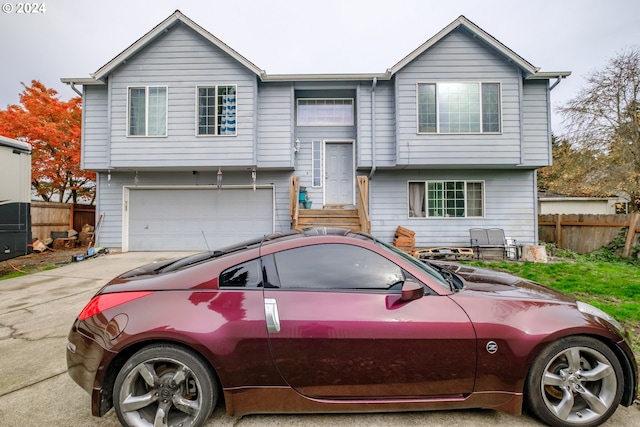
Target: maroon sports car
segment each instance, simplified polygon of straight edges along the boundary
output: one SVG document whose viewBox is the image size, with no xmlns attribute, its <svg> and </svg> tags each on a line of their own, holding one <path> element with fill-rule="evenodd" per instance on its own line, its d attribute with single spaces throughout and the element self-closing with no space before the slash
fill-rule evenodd
<svg viewBox="0 0 640 427">
<path fill-rule="evenodd" d="M 123 426 L 201 426 L 223 399 L 228 414 L 409 411 L 466 408 L 491 408 L 519 415 L 524 405 L 544 422 L 554 426 L 595 426 L 609 419 L 619 404 L 630 406 L 636 397 L 637 366 L 626 335 L 619 323 L 600 310 L 538 284 L 506 274 L 449 263 L 424 263 L 368 235 L 337 229 L 313 229 L 300 233 L 276 234 L 220 250 L 144 266 L 117 277 L 100 290 L 79 315 L 70 332 L 67 353 L 69 375 L 91 395 L 93 415 L 101 416 L 114 407 Z"/>
</svg>

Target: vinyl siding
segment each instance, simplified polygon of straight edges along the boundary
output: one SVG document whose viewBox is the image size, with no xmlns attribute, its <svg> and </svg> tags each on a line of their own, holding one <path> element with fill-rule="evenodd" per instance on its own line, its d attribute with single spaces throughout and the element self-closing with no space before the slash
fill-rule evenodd
<svg viewBox="0 0 640 427">
<path fill-rule="evenodd" d="M 375 90 L 375 167 L 382 167 L 395 166 L 396 155 L 395 130 L 394 85 L 392 81 L 378 81 Z M 363 82 L 358 93 L 358 110 L 357 167 L 366 168 L 372 167 L 372 89 L 372 82 Z"/>
<path fill-rule="evenodd" d="M 321 208 L 324 201 L 323 187 L 312 187 L 312 141 L 337 141 L 352 142 L 356 141 L 357 136 L 359 107 L 357 97 L 357 90 L 347 89 L 336 89 L 331 86 L 327 85 L 327 89 L 322 89 L 323 85 L 317 85 L 313 89 L 307 90 L 298 90 L 295 94 L 296 98 L 350 98 L 354 99 L 354 126 L 295 126 L 295 137 L 300 140 L 300 150 L 296 155 L 295 163 L 296 175 L 300 175 L 300 185 L 307 187 L 308 196 L 314 208 Z M 292 119 L 296 125 L 295 114 Z"/>
<path fill-rule="evenodd" d="M 134 172 L 118 172 L 112 171 L 110 182 L 106 177 L 106 173 L 99 173 L 98 179 L 99 203 L 97 207 L 98 214 L 104 214 L 103 224 L 101 228 L 98 245 L 116 249 L 122 247 L 123 219 L 123 186 L 134 186 L 136 182 L 136 176 Z M 291 223 L 291 218 L 289 214 L 289 180 L 290 172 L 263 172 L 259 171 L 257 175 L 257 185 L 273 185 L 275 201 L 275 231 L 285 231 L 290 229 Z M 195 175 L 190 172 L 138 172 L 137 186 L 183 186 L 214 185 L 216 181 L 216 172 L 201 172 Z M 244 172 L 223 172 L 223 186 L 229 186 L 236 185 L 251 186 L 250 171 Z"/>
<path fill-rule="evenodd" d="M 90 85 L 84 87 L 82 123 L 82 139 L 81 166 L 83 169 L 96 170 L 104 170 L 108 168 L 109 152 L 108 154 L 109 144 L 108 101 L 108 85 L 95 86 Z"/>
<path fill-rule="evenodd" d="M 484 166 L 499 165 L 516 165 L 520 163 L 520 86 L 521 76 L 519 70 L 482 44 L 465 31 L 457 29 L 430 48 L 426 53 L 409 64 L 396 75 L 397 105 L 397 152 L 399 165 L 480 165 Z M 450 81 L 471 82 L 501 82 L 502 134 L 417 134 L 417 83 L 446 82 Z"/>
<path fill-rule="evenodd" d="M 84 102 L 82 167 L 99 171 L 112 169 L 110 181 L 106 172 L 98 173 L 98 214 L 104 214 L 99 245 L 118 249 L 122 244 L 123 226 L 123 186 L 214 185 L 218 167 L 223 170 L 223 185 L 251 186 L 250 168 L 257 165 L 257 184 L 274 185 L 276 232 L 290 229 L 289 200 L 289 177 L 296 174 L 307 189 L 314 208 L 323 206 L 323 187 L 312 187 L 312 141 L 342 141 L 354 143 L 357 174 L 367 174 L 375 164 L 377 170 L 370 182 L 369 207 L 373 234 L 388 242 L 392 241 L 397 227 L 401 225 L 415 231 L 417 246 L 469 246 L 469 227 L 503 228 L 508 236 L 524 244 L 536 242 L 535 168 L 550 163 L 549 94 L 547 81 L 523 81 L 520 69 L 461 28 L 453 31 L 395 74 L 390 80 L 378 80 L 375 90 L 375 106 L 372 102 L 372 81 L 331 81 L 261 82 L 258 76 L 185 25 L 177 24 L 112 72 L 105 86 L 85 86 Z M 450 82 L 499 82 L 501 86 L 501 132 L 497 134 L 417 134 L 417 83 Z M 409 180 L 480 180 L 484 182 L 484 218 L 409 218 L 407 194 Z M 197 86 L 237 85 L 237 136 L 196 136 L 196 104 Z M 131 86 L 166 86 L 168 96 L 167 137 L 127 137 L 127 91 Z M 323 98 L 354 98 L 354 126 L 296 127 L 296 97 Z M 293 142 L 300 139 L 300 151 L 294 154 Z"/>
<path fill-rule="evenodd" d="M 255 102 L 257 95 L 257 77 L 249 70 L 184 25 L 177 25 L 136 56 L 114 71 L 110 78 L 112 90 L 111 117 L 111 166 L 115 168 L 130 167 L 194 167 L 215 165 L 220 166 L 250 166 L 256 164 L 255 141 Z M 127 97 L 128 86 L 168 86 L 168 137 L 127 137 Z M 196 136 L 196 86 L 237 85 L 237 136 Z"/>
<path fill-rule="evenodd" d="M 293 151 L 294 133 L 294 94 L 292 84 L 286 83 L 284 84 L 260 84 L 258 91 L 259 98 L 258 109 L 258 144 L 257 155 L 258 167 L 271 168 L 293 168 L 294 155 Z"/>
<path fill-rule="evenodd" d="M 456 170 L 415 170 L 413 171 L 378 171 L 370 184 L 370 214 L 373 234 L 385 241 L 392 241 L 397 227 L 403 226 L 416 232 L 416 246 L 469 246 L 469 228 L 504 228 L 506 236 L 516 239 L 519 244 L 526 243 L 531 244 L 535 242 L 535 218 L 534 179 L 535 171 L 530 170 L 506 171 Z M 483 218 L 408 218 L 408 181 L 421 181 L 432 180 L 463 180 L 484 181 L 485 210 Z"/>
<path fill-rule="evenodd" d="M 300 176 L 300 185 L 307 187 L 307 191 L 309 199 L 313 203 L 313 208 L 321 208 L 324 201 L 323 187 L 312 187 L 312 141 L 340 141 L 351 142 L 355 140 L 356 136 L 356 130 L 355 126 L 342 126 L 330 127 L 299 127 L 297 130 L 297 136 L 301 142 L 301 148 L 297 155 L 296 164 L 296 174 Z M 324 157 L 324 149 L 322 154 Z"/>
<path fill-rule="evenodd" d="M 549 84 L 547 80 L 539 81 L 525 81 L 523 88 L 523 127 L 522 125 L 524 154 L 523 163 L 526 166 L 538 167 L 551 165 L 551 133 L 549 119 Z"/>
<path fill-rule="evenodd" d="M 519 244 L 532 244 L 535 240 L 534 232 L 535 226 L 533 189 L 535 172 L 530 170 L 489 172 L 477 170 L 464 171 L 424 170 L 420 171 L 378 171 L 370 184 L 370 211 L 373 234 L 385 241 L 392 242 L 396 228 L 401 225 L 416 232 L 416 246 L 469 246 L 469 229 L 474 227 L 503 228 L 507 236 L 515 238 Z M 482 180 L 485 184 L 485 218 L 446 218 L 416 219 L 408 217 L 407 182 L 414 180 Z M 120 248 L 122 244 L 122 214 L 123 186 L 134 186 L 135 173 L 112 172 L 111 181 L 107 181 L 106 174 L 100 172 L 98 182 L 100 199 L 97 211 L 104 216 L 98 245 L 113 248 Z M 275 232 L 290 230 L 290 218 L 288 210 L 288 189 L 290 172 L 258 172 L 257 184 L 273 184 L 275 189 Z M 181 185 L 210 185 L 216 182 L 215 172 L 197 174 L 176 172 L 172 173 L 138 173 L 138 186 Z M 236 173 L 230 172 L 223 175 L 223 185 L 248 185 L 248 173 Z M 315 205 L 321 201 L 312 191 L 310 196 Z M 305 185 L 304 178 L 300 184 Z"/>
</svg>

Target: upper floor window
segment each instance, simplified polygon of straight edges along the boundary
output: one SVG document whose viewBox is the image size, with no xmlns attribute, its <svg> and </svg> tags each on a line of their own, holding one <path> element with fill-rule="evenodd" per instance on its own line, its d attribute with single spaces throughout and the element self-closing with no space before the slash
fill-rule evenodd
<svg viewBox="0 0 640 427">
<path fill-rule="evenodd" d="M 448 134 L 481 133 L 501 133 L 500 83 L 458 82 L 448 82 L 446 83 L 418 83 L 418 133 L 444 133 Z"/>
<path fill-rule="evenodd" d="M 298 99 L 297 114 L 297 122 L 298 126 L 354 126 L 354 116 L 353 99 L 320 99 L 302 98 Z"/>
<path fill-rule="evenodd" d="M 163 86 L 146 86 L 144 87 L 130 87 L 128 91 L 128 136 L 167 136 L 167 87 Z"/>
<path fill-rule="evenodd" d="M 216 85 L 214 86 L 198 87 L 197 106 L 197 135 L 236 135 L 236 85 Z"/>
<path fill-rule="evenodd" d="M 424 182 L 408 182 L 408 201 L 409 217 L 484 217 L 484 197 L 483 182 L 461 181 L 428 181 Z"/>
</svg>

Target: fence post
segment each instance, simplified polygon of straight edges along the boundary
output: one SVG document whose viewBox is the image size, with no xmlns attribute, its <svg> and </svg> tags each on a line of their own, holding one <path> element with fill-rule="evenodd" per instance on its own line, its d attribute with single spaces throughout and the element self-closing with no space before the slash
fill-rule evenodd
<svg viewBox="0 0 640 427">
<path fill-rule="evenodd" d="M 555 233 L 556 231 L 556 244 L 558 249 L 562 249 L 563 248 L 562 235 L 562 214 L 558 214 L 556 220 Z"/>
<path fill-rule="evenodd" d="M 640 213 L 636 212 L 632 214 L 630 221 L 625 245 L 623 252 L 623 257 L 628 259 L 631 255 L 631 253 L 635 239 L 636 230 L 640 224 Z"/>
<path fill-rule="evenodd" d="M 69 223 L 69 230 L 74 229 L 74 225 L 75 209 L 75 204 L 71 203 L 73 204 L 70 204 Z"/>
</svg>

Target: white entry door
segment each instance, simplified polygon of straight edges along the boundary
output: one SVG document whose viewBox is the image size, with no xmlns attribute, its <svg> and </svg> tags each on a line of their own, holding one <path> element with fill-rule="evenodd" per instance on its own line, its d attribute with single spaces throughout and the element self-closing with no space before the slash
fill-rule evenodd
<svg viewBox="0 0 640 427">
<path fill-rule="evenodd" d="M 326 142 L 325 147 L 325 205 L 354 205 L 354 176 L 353 153 L 353 143 L 349 142 Z"/>
</svg>

